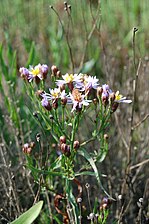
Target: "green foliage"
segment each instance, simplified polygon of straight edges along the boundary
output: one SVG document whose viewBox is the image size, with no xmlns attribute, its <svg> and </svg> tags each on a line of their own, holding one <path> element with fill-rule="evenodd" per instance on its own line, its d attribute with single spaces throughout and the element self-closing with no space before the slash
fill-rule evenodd
<svg viewBox="0 0 149 224">
<path fill-rule="evenodd" d="M 20 218 L 18 218 L 12 222 L 10 223 L 13 224 L 32 224 L 35 219 L 37 218 L 41 211 L 43 205 L 43 201 L 40 201 L 34 205 L 28 210 L 20 216 L 18 217 Z"/>
</svg>

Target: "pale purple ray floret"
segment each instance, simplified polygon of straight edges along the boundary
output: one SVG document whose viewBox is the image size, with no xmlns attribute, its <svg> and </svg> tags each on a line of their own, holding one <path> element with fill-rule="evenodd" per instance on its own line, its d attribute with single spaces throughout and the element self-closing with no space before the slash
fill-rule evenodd
<svg viewBox="0 0 149 224">
<path fill-rule="evenodd" d="M 34 67 L 30 65 L 29 68 L 29 74 L 28 79 L 30 83 L 34 78 L 38 77 L 41 81 L 43 78 L 43 74 L 41 70 L 42 65 L 40 64 L 39 64 Z"/>
<path fill-rule="evenodd" d="M 99 81 L 96 77 L 95 75 L 95 77 L 86 75 L 81 76 L 83 77 L 83 81 L 81 82 L 79 82 L 75 84 L 75 88 L 77 88 L 81 91 L 88 91 L 92 89 L 97 89 L 99 85 L 98 81 Z"/>
<path fill-rule="evenodd" d="M 27 78 L 28 79 L 29 74 L 29 70 L 27 68 L 23 67 L 22 66 L 19 70 L 19 71 L 21 74 L 21 76 L 23 76 Z"/>
<path fill-rule="evenodd" d="M 62 75 L 63 80 L 56 80 L 56 84 L 59 88 L 60 87 L 66 84 L 73 83 L 80 83 L 81 82 L 82 74 L 81 73 L 79 74 L 70 74 L 66 73 L 65 75 Z"/>
<path fill-rule="evenodd" d="M 51 93 L 46 93 L 46 92 L 41 94 L 41 95 L 43 99 L 42 100 L 44 105 L 45 102 L 45 105 L 49 101 L 51 101 L 59 99 L 63 99 L 68 97 L 67 93 L 66 93 L 64 89 L 61 93 L 60 88 L 56 88 L 52 89 L 49 88 L 49 92 Z"/>
<path fill-rule="evenodd" d="M 48 99 L 46 95 L 47 94 L 42 94 L 42 98 L 43 96 L 41 103 L 43 107 L 47 107 L 49 104 Z"/>
<path fill-rule="evenodd" d="M 41 67 L 41 71 L 43 74 L 47 74 L 48 72 L 48 66 L 45 64 L 44 63 Z"/>
</svg>

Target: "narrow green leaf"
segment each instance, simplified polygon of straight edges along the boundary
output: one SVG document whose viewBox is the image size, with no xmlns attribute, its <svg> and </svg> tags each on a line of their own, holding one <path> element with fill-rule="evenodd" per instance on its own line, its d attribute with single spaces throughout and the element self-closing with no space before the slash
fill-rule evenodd
<svg viewBox="0 0 149 224">
<path fill-rule="evenodd" d="M 26 62 L 26 67 L 29 67 L 29 65 L 32 65 L 34 61 L 35 53 L 35 46 L 34 42 L 33 42 L 30 49 L 29 56 L 27 63 Z"/>
<path fill-rule="evenodd" d="M 78 153 L 84 157 L 90 164 L 94 171 L 97 181 L 100 182 L 100 180 L 98 170 L 93 159 L 87 151 L 83 148 L 82 147 L 79 151 L 78 149 Z"/>
<path fill-rule="evenodd" d="M 8 80 L 8 67 L 5 63 L 3 56 L 3 47 L 1 44 L 0 49 L 0 62 L 2 71 L 5 76 L 6 80 Z"/>
<path fill-rule="evenodd" d="M 29 224 L 33 223 L 33 222 L 38 216 L 41 210 L 43 205 L 43 201 L 39 201 L 38 203 L 33 206 L 28 210 L 20 216 L 18 217 L 20 218 L 18 218 L 9 224 Z"/>
<path fill-rule="evenodd" d="M 87 175 L 91 176 L 95 176 L 95 173 L 90 171 L 82 171 L 84 172 L 77 173 L 76 172 L 75 177 L 78 176 Z"/>
<path fill-rule="evenodd" d="M 116 200 L 112 198 L 106 191 L 102 185 L 99 174 L 98 170 L 95 163 L 93 159 L 90 155 L 84 148 L 80 148 L 78 151 L 78 154 L 82 155 L 90 164 L 93 169 L 97 180 L 99 184 L 99 185 L 105 194 L 110 198 L 114 200 Z"/>
<path fill-rule="evenodd" d="M 93 59 L 89 61 L 84 64 L 80 72 L 83 73 L 87 73 L 91 71 L 94 66 L 96 61 Z"/>
<path fill-rule="evenodd" d="M 67 179 L 66 188 L 66 192 L 68 197 L 68 201 L 69 201 L 72 207 L 73 211 L 74 218 L 75 220 L 75 224 L 79 224 L 79 218 L 78 220 L 79 215 L 79 211 L 78 206 L 76 202 L 76 200 L 72 192 L 72 189 L 70 185 L 70 181 L 68 180 Z"/>
<path fill-rule="evenodd" d="M 57 224 L 62 224 L 62 223 L 55 214 L 54 216 L 53 214 L 53 219 L 55 220 Z"/>
<path fill-rule="evenodd" d="M 55 172 L 51 171 L 43 170 L 38 169 L 29 164 L 27 164 L 27 166 L 35 175 L 35 173 L 38 174 L 44 174 L 54 176 L 63 176 L 63 173 L 59 172 Z"/>
</svg>

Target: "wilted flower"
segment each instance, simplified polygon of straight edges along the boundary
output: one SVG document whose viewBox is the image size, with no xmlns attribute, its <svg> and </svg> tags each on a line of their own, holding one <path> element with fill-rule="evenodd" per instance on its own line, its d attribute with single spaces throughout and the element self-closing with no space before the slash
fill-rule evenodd
<svg viewBox="0 0 149 224">
<path fill-rule="evenodd" d="M 86 95 L 84 95 L 81 93 L 80 93 L 78 89 L 73 89 L 72 93 L 73 94 L 69 93 L 70 97 L 68 103 L 69 104 L 73 104 L 72 113 L 74 110 L 81 109 L 82 109 L 83 104 L 84 106 L 88 106 L 91 101 L 92 103 L 92 100 L 89 100 L 85 99 Z"/>
</svg>

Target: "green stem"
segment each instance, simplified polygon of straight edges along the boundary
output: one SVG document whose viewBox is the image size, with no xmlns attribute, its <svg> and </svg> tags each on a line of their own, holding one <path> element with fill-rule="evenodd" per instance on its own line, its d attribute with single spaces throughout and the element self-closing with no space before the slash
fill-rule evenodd
<svg viewBox="0 0 149 224">
<path fill-rule="evenodd" d="M 65 121 L 64 116 L 65 108 L 66 107 L 62 106 L 62 128 L 64 131 L 64 123 Z"/>
<path fill-rule="evenodd" d="M 74 119 L 73 122 L 72 128 L 71 141 L 71 148 L 70 149 L 72 153 L 73 150 L 73 145 L 75 137 L 76 131 L 78 128 L 78 114 L 77 114 Z"/>
</svg>

